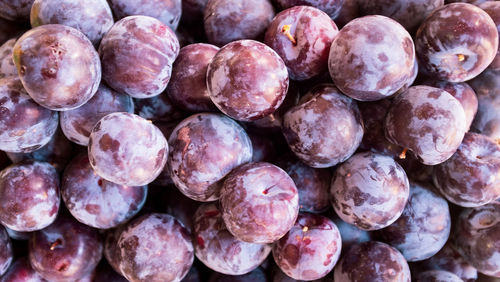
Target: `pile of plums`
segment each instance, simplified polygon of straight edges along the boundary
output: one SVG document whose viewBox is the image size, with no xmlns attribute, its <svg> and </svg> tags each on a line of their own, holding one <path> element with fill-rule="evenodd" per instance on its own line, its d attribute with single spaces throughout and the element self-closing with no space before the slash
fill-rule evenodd
<svg viewBox="0 0 500 282">
<path fill-rule="evenodd" d="M 0 282 L 40 281 L 151 282 L 188 281 L 230 282 L 291 281 L 356 282 L 500 281 L 500 269 L 500 1 L 463 0 L 0 0 Z"/>
</svg>

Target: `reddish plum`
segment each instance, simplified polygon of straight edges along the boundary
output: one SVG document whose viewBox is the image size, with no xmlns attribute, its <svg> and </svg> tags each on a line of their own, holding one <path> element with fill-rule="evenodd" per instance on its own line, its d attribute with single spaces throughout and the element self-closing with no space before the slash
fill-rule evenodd
<svg viewBox="0 0 500 282">
<path fill-rule="evenodd" d="M 121 257 L 119 265 L 122 274 L 130 281 L 180 281 L 187 273 L 191 267 L 194 260 L 193 247 L 189 233 L 180 222 L 170 215 L 154 213 L 144 215 L 129 223 L 118 238 L 118 246 Z"/>
<path fill-rule="evenodd" d="M 97 230 L 82 224 L 71 218 L 66 216 L 59 216 L 55 222 L 46 228 L 34 233 L 29 243 L 29 258 L 32 268 L 44 278 L 51 281 L 74 281 L 84 277 L 89 273 L 93 271 L 102 257 L 102 244 Z"/>
<path fill-rule="evenodd" d="M 415 43 L 420 66 L 427 72 L 436 78 L 453 82 L 461 82 L 469 80 L 475 77 L 488 67 L 495 57 L 498 49 L 499 35 L 495 24 L 489 15 L 481 9 L 473 5 L 465 3 L 453 3 L 441 7 L 433 11 L 422 24 L 416 34 Z"/>
<path fill-rule="evenodd" d="M 354 245 L 348 252 L 344 254 L 334 271 L 334 280 L 343 282 L 366 281 L 408 282 L 411 281 L 410 269 L 405 259 L 398 250 L 386 244 L 380 242 L 372 241 Z"/>
<path fill-rule="evenodd" d="M 204 10 L 204 29 L 209 42 L 218 46 L 222 46 L 236 40 L 247 39 L 257 39 L 262 36 L 271 21 L 275 15 L 273 7 L 269 0 L 255 0 L 251 1 L 239 0 L 208 0 Z"/>
<path fill-rule="evenodd" d="M 391 157 L 370 152 L 357 153 L 337 168 L 331 183 L 330 194 L 333 207 L 339 217 L 343 220 L 364 230 L 375 230 L 383 228 L 390 225 L 400 217 L 408 200 L 409 194 L 409 182 L 405 172 L 401 166 L 394 161 Z"/>
<path fill-rule="evenodd" d="M 251 163 L 238 167 L 229 174 L 223 184 L 220 201 L 222 214 L 226 226 L 230 233 L 240 240 L 252 243 L 271 243 L 281 238 L 291 229 L 295 222 L 299 211 L 298 192 L 293 180 L 280 168 L 271 164 L 263 163 Z"/>
<path fill-rule="evenodd" d="M 20 80 L 16 77 L 0 78 L 0 149 L 7 152 L 24 153 L 32 152 L 47 144 L 55 133 L 58 125 L 58 113 L 49 110 L 35 103 L 26 92 Z"/>
<path fill-rule="evenodd" d="M 348 24 L 338 33 L 331 46 L 328 65 L 330 74 L 335 85 L 345 94 L 356 100 L 365 101 L 379 100 L 390 96 L 403 87 L 412 74 L 415 61 L 415 50 L 411 36 L 400 24 L 393 20 L 384 16 L 366 16 L 352 21 Z"/>
<path fill-rule="evenodd" d="M 26 163 L 15 164 L 3 170 L 0 174 L 0 222 L 7 227 L 16 231 L 26 232 L 42 229 L 51 224 L 56 218 L 59 208 L 60 203 L 59 182 L 59 176 L 54 167 L 47 163 L 41 162 L 24 162 Z"/>
<path fill-rule="evenodd" d="M 217 109 L 211 100 L 208 92 L 206 80 L 208 66 L 215 55 L 220 48 L 209 44 L 198 43 L 196 44 L 191 44 L 180 49 L 179 55 L 173 65 L 171 79 L 167 88 L 166 93 L 172 102 L 181 109 L 192 112 L 213 111 Z"/>
<path fill-rule="evenodd" d="M 328 15 L 320 10 L 309 6 L 296 6 L 283 11 L 276 16 L 270 24 L 265 35 L 265 43 L 276 51 L 284 61 L 288 69 L 290 79 L 297 80 L 304 80 L 309 79 L 326 71 L 328 67 L 328 60 L 330 47 L 333 40 L 338 32 L 338 28 Z"/>
<path fill-rule="evenodd" d="M 308 281 L 323 278 L 333 269 L 339 258 L 342 244 L 340 232 L 334 223 L 326 217 L 319 215 L 304 213 L 299 215 L 295 224 L 285 236 L 273 244 L 273 256 L 276 263 L 285 274 L 295 279 Z"/>
<path fill-rule="evenodd" d="M 169 138 L 170 153 L 168 161 L 168 168 L 173 181 L 179 190 L 188 197 L 198 201 L 212 201 L 219 198 L 223 178 L 235 168 L 250 161 L 252 157 L 252 145 L 248 136 L 242 127 L 234 121 L 220 114 L 203 113 L 193 115 L 179 123 L 172 133 Z"/>
<path fill-rule="evenodd" d="M 97 174 L 109 181 L 119 184 L 129 186 L 140 186 L 145 185 L 151 182 L 160 174 L 166 163 L 168 154 L 168 144 L 166 139 L 160 130 L 150 122 L 134 114 L 120 112 L 110 114 L 102 118 L 95 126 L 90 134 L 88 150 L 90 163 Z"/>
<path fill-rule="evenodd" d="M 216 204 L 212 203 L 207 203 L 200 206 L 194 215 L 193 229 L 193 233 L 195 252 L 197 258 L 210 268 L 218 272 L 230 275 L 240 275 L 248 273 L 258 267 L 266 258 L 271 251 L 271 246 L 266 244 L 261 244 L 249 243 L 236 239 L 227 229 L 225 225 L 220 211 Z"/>
<path fill-rule="evenodd" d="M 216 106 L 225 114 L 237 120 L 246 121 L 256 120 L 272 113 L 281 105 L 286 95 L 289 83 L 288 73 L 284 62 L 274 50 L 260 42 L 249 40 L 242 40 L 229 43 L 219 50 L 209 65 L 207 73 L 207 84 L 210 97 Z"/>
<path fill-rule="evenodd" d="M 444 163 L 437 165 L 434 169 L 433 179 L 436 186 L 443 195 L 451 202 L 457 205 L 465 207 L 474 207 L 486 204 L 500 198 L 500 180 L 494 176 L 500 175 L 500 145 L 490 138 L 481 134 L 471 133 L 466 133 L 462 143 L 454 155 Z"/>
<path fill-rule="evenodd" d="M 426 86 L 413 86 L 398 96 L 394 99 L 385 120 L 385 134 L 389 141 L 413 152 L 423 164 L 430 165 L 435 165 L 443 162 L 450 158 L 455 152 L 461 143 L 467 128 L 465 112 L 460 102 L 449 93 L 443 90 L 437 88 Z"/>
<path fill-rule="evenodd" d="M 74 159 L 66 168 L 62 179 L 61 192 L 62 198 L 68 209 L 77 220 L 87 225 L 101 229 L 105 229 L 114 227 L 132 218 L 142 207 L 146 201 L 147 191 L 147 187 L 134 187 L 119 185 L 108 181 L 101 178 L 95 174 L 89 162 L 89 157 L 85 154 L 81 154 Z"/>
<path fill-rule="evenodd" d="M 283 133 L 291 149 L 299 158 L 303 162 L 312 167 L 321 168 L 333 166 L 348 159 L 355 151 L 358 147 L 362 139 L 363 133 L 363 126 L 359 110 L 356 102 L 340 93 L 336 87 L 330 84 L 323 84 L 314 88 L 304 97 L 303 97 L 298 105 L 288 110 L 284 116 L 283 125 Z"/>
<path fill-rule="evenodd" d="M 31 9 L 30 20 L 33 27 L 49 24 L 60 24 L 72 27 L 80 31 L 97 47 L 105 33 L 109 31 L 114 22 L 111 10 L 106 0 L 35 0 Z"/>
<path fill-rule="evenodd" d="M 173 62 L 178 55 L 180 46 L 175 33 L 167 26 L 155 18 L 144 16 L 130 16 L 116 22 L 103 38 L 99 47 L 99 53 L 102 63 L 102 70 L 103 78 L 109 86 L 121 93 L 127 94 L 135 98 L 148 98 L 161 94 L 166 88 L 171 75 Z M 133 1 L 139 3 L 143 1 Z"/>
<path fill-rule="evenodd" d="M 14 47 L 13 56 L 20 78 L 27 92 L 39 104 L 49 109 L 62 111 L 77 108 L 86 103 L 97 91 L 101 78 L 101 65 L 98 54 L 89 40 L 79 31 L 71 27 L 58 24 L 51 24 L 37 27 L 32 29 L 19 38 Z"/>
</svg>

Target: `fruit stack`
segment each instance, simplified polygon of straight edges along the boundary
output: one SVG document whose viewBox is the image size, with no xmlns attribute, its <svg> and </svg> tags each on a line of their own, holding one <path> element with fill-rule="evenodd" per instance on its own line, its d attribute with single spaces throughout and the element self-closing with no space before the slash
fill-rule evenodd
<svg viewBox="0 0 500 282">
<path fill-rule="evenodd" d="M 0 0 L 0 282 L 23 281 L 134 281 L 154 282 L 183 281 L 389 281 L 492 281 L 500 278 L 500 1 L 470 0 L 45 0 Z"/>
</svg>

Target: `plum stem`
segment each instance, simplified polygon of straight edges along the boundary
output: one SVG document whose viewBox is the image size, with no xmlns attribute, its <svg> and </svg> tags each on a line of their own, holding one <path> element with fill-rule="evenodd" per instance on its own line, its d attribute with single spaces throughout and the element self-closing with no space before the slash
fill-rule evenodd
<svg viewBox="0 0 500 282">
<path fill-rule="evenodd" d="M 310 229 L 306 226 L 304 226 L 302 229 L 303 232 L 306 232 Z"/>
<path fill-rule="evenodd" d="M 400 159 L 404 159 L 406 158 L 406 154 L 408 150 L 408 148 L 404 148 L 402 152 L 400 153 L 399 157 Z"/>
<path fill-rule="evenodd" d="M 62 241 L 59 239 L 56 240 L 56 241 L 51 244 L 50 249 L 52 251 L 58 246 L 62 244 Z"/>
<path fill-rule="evenodd" d="M 284 25 L 281 30 L 281 31 L 284 35 L 288 37 L 288 38 L 292 43 L 293 45 L 297 45 L 297 41 L 296 40 L 290 32 L 291 25 Z"/>
</svg>

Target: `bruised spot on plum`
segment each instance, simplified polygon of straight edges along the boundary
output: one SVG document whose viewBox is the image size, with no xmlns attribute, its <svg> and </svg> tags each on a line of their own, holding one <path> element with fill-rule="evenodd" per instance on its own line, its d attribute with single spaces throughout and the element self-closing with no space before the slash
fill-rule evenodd
<svg viewBox="0 0 500 282">
<path fill-rule="evenodd" d="M 95 215 L 100 213 L 100 207 L 99 205 L 91 204 L 87 204 L 85 207 L 85 209 L 88 213 L 93 214 Z"/>
<path fill-rule="evenodd" d="M 387 62 L 388 60 L 388 59 L 387 55 L 383 53 L 379 53 L 378 55 L 378 59 L 383 62 Z"/>
<path fill-rule="evenodd" d="M 66 262 L 61 263 L 57 268 L 57 271 L 62 272 L 66 271 L 68 268 L 69 264 Z"/>
<path fill-rule="evenodd" d="M 299 258 L 299 250 L 297 246 L 290 244 L 286 246 L 284 250 L 284 256 L 287 261 L 292 265 L 295 266 L 298 264 Z"/>
<path fill-rule="evenodd" d="M 120 145 L 120 142 L 111 138 L 109 134 L 104 134 L 99 141 L 99 145 L 102 150 L 104 151 L 108 151 L 117 152 Z"/>
</svg>

